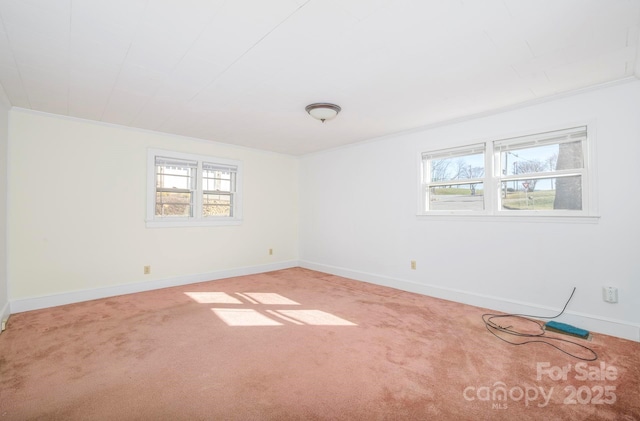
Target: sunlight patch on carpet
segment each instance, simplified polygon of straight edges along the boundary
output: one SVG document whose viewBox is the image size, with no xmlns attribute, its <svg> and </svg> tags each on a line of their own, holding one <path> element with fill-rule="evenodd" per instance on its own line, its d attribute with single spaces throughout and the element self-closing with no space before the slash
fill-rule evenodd
<svg viewBox="0 0 640 421">
<path fill-rule="evenodd" d="M 320 325 L 343 326 L 357 326 L 356 324 L 329 313 L 319 310 L 277 310 L 276 312 L 282 315 L 299 321 L 309 325 Z"/>
<path fill-rule="evenodd" d="M 242 304 L 242 302 L 228 294 L 223 292 L 185 292 L 185 294 L 195 301 L 199 303 L 208 304 Z"/>
<path fill-rule="evenodd" d="M 218 309 L 214 308 L 213 311 L 220 319 L 230 326 L 281 326 L 282 324 L 252 309 Z"/>
<path fill-rule="evenodd" d="M 276 293 L 252 292 L 237 292 L 232 295 L 224 292 L 185 292 L 185 294 L 198 303 L 207 304 L 230 304 L 232 308 L 215 308 L 211 309 L 223 322 L 230 326 L 282 326 L 281 320 L 287 324 L 321 326 L 358 326 L 356 324 L 329 313 L 319 310 L 292 310 L 267 308 L 262 306 L 298 306 L 302 304 Z M 235 305 L 242 305 L 241 309 Z M 234 296 L 240 297 L 242 301 Z"/>
<path fill-rule="evenodd" d="M 300 303 L 296 302 L 281 295 L 276 293 L 247 293 L 242 294 L 237 292 L 238 295 L 247 296 L 251 298 L 261 304 L 270 305 L 300 305 Z"/>
<path fill-rule="evenodd" d="M 271 310 L 267 310 L 267 314 L 268 313 L 273 316 L 289 322 L 298 325 L 303 325 L 306 324 L 299 321 L 292 318 L 290 318 L 278 313 L 277 311 Z"/>
</svg>

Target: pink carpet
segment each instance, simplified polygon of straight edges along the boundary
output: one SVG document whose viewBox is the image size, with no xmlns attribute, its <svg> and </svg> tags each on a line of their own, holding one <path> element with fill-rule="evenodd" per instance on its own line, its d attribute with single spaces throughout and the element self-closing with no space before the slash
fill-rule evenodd
<svg viewBox="0 0 640 421">
<path fill-rule="evenodd" d="M 0 420 L 429 420 L 640 420 L 640 343 L 594 333 L 593 341 L 575 340 L 591 347 L 600 356 L 596 362 L 583 362 L 542 344 L 511 346 L 487 332 L 481 318 L 486 310 L 298 268 L 233 278 L 87 302 L 12 315 L 7 330 L 0 335 Z"/>
</svg>

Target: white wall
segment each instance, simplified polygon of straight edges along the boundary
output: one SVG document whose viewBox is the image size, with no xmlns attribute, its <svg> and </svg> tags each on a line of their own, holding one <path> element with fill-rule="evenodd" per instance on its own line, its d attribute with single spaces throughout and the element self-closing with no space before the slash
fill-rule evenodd
<svg viewBox="0 0 640 421">
<path fill-rule="evenodd" d="M 133 291 L 297 265 L 298 255 L 298 160 L 293 157 L 226 145 L 31 112 L 15 108 L 10 112 L 9 155 L 9 274 L 11 308 L 13 312 Z M 244 164 L 243 224 L 237 226 L 170 228 L 145 228 L 147 148 L 158 148 L 238 160 Z M 151 275 L 143 275 L 144 265 L 151 265 Z M 273 255 L 268 254 L 269 247 L 275 251 Z"/>
<path fill-rule="evenodd" d="M 590 330 L 640 340 L 640 202 L 638 169 L 640 157 L 640 82 L 634 81 L 611 86 L 485 117 L 391 137 L 304 157 L 300 164 L 300 258 L 303 266 L 439 297 L 510 312 L 529 311 L 549 316 L 561 308 L 575 285 L 577 289 L 564 320 Z M 418 205 L 418 157 L 420 151 L 502 138 L 513 135 L 572 126 L 577 123 L 594 123 L 596 147 L 598 204 L 601 217 L 596 223 L 536 222 L 507 222 L 488 218 L 460 219 L 421 219 L 416 217 Z M 619 287 L 619 304 L 603 303 L 600 291 L 603 284 Z M 410 260 L 417 260 L 417 270 L 410 270 Z"/>
<path fill-rule="evenodd" d="M 8 195 L 4 195 L 5 183 L 0 183 L 0 239 L 8 226 L 7 244 L 0 244 L 0 311 L 8 297 L 13 312 L 145 289 L 296 265 L 300 261 L 303 266 L 367 281 L 505 311 L 549 314 L 561 307 L 574 285 L 578 288 L 564 320 L 590 330 L 640 340 L 640 222 L 637 217 L 640 200 L 634 191 L 640 150 L 640 81 L 604 88 L 490 116 L 391 137 L 308 156 L 301 159 L 232 146 L 12 109 L 9 113 L 8 160 Z M 417 219 L 418 152 L 584 123 L 594 123 L 600 220 L 594 224 L 510 222 L 482 219 Z M 150 147 L 236 159 L 244 162 L 244 222 L 241 226 L 194 228 L 145 228 L 146 149 Z M 0 175 L 6 160 L 6 107 L 0 110 Z M 609 305 L 601 300 L 601 285 L 618 286 L 621 302 Z M 143 265 L 152 265 L 152 275 L 143 275 Z M 417 260 L 417 270 L 410 270 L 409 260 Z M 7 203 L 7 218 L 1 217 Z"/>
<path fill-rule="evenodd" d="M 9 303 L 7 273 L 7 170 L 8 121 L 10 105 L 4 91 L 0 86 L 0 321 L 9 317 L 10 310 Z"/>
</svg>

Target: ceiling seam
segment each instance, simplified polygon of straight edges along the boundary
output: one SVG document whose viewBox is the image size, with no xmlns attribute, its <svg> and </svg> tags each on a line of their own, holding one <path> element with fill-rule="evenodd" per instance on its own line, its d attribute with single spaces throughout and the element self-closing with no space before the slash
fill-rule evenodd
<svg viewBox="0 0 640 421">
<path fill-rule="evenodd" d="M 201 94 L 201 92 L 205 90 L 219 79 L 223 75 L 251 51 L 271 34 L 294 15 L 307 5 L 311 0 L 307 0 L 306 2 L 297 8 L 288 15 L 280 22 L 276 25 L 258 40 L 239 56 L 231 63 L 221 72 L 217 75 L 215 79 L 205 86 L 202 90 L 187 101 L 187 103 L 191 102 Z"/>
<path fill-rule="evenodd" d="M 206 30 L 217 17 L 213 14 L 208 23 L 204 26 L 196 38 L 192 41 L 191 45 L 187 48 L 182 56 L 178 61 L 173 68 L 170 73 L 172 74 L 184 59 Z M 129 122 L 129 124 L 133 124 L 140 116 L 145 108 L 153 98 L 155 98 L 160 88 L 169 75 L 168 73 L 163 79 L 162 83 L 158 85 L 152 95 L 149 96 L 147 100 L 140 108 L 138 112 Z M 168 121 L 163 121 L 153 130 L 158 129 Z M 219 8 L 223 7 L 220 4 Z"/>
<path fill-rule="evenodd" d="M 18 74 L 23 91 L 24 91 L 28 106 L 32 109 L 31 101 L 30 100 L 28 90 L 27 90 L 15 56 L 11 42 L 9 38 L 9 33 L 6 26 L 2 13 L 0 13 L 0 23 L 6 36 L 9 47 L 11 50 L 11 55 L 16 67 L 15 67 Z M 6 91 L 3 85 L 3 89 L 6 96 Z M 7 98 L 11 103 L 11 101 L 7 94 Z"/>
<path fill-rule="evenodd" d="M 128 56 L 131 50 L 131 47 L 138 33 L 140 26 L 138 26 L 135 33 L 132 37 L 126 52 L 122 61 L 119 67 L 118 73 L 115 79 L 114 84 L 105 103 L 105 105 L 101 113 L 100 117 L 100 121 L 103 121 L 105 112 L 109 106 L 111 100 L 124 66 L 126 62 Z M 150 0 L 147 0 L 145 7 L 145 13 L 148 8 Z"/>
</svg>

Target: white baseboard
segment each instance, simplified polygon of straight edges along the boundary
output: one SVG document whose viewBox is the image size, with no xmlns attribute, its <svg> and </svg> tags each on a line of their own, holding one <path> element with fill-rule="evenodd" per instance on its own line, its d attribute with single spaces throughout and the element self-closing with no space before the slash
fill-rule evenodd
<svg viewBox="0 0 640 421">
<path fill-rule="evenodd" d="M 0 309 L 0 324 L 1 322 L 0 329 L 0 333 L 4 330 L 3 327 L 5 327 L 5 321 L 9 319 L 10 313 L 10 302 L 5 302 Z"/>
<path fill-rule="evenodd" d="M 298 261 L 285 261 L 276 263 L 232 269 L 193 275 L 157 280 L 75 291 L 65 293 L 19 299 L 10 301 L 10 313 L 17 313 L 51 307 L 104 298 L 164 288 L 227 278 L 231 277 L 249 275 L 300 266 Z M 9 313 L 7 310 L 7 318 Z"/>
<path fill-rule="evenodd" d="M 529 303 L 507 300 L 503 298 L 447 288 L 426 284 L 420 284 L 405 280 L 376 275 L 370 273 L 306 261 L 299 261 L 300 266 L 304 268 L 323 272 L 361 281 L 425 295 L 506 313 L 545 315 L 553 316 L 559 312 L 562 308 L 553 308 Z M 624 321 L 597 316 L 578 312 L 567 311 L 557 320 L 591 331 L 640 342 L 640 326 Z"/>
<path fill-rule="evenodd" d="M 176 286 L 285 269 L 298 266 L 361 281 L 484 308 L 507 313 L 551 315 L 557 313 L 560 309 L 504 299 L 499 297 L 490 296 L 426 284 L 420 284 L 405 280 L 377 275 L 370 273 L 306 261 L 287 261 L 271 264 L 232 269 L 208 273 L 107 287 L 75 291 L 45 296 L 12 300 L 0 309 L 0 320 L 6 320 L 11 313 L 16 313 L 69 304 L 103 298 Z M 596 316 L 578 312 L 567 311 L 557 320 L 591 331 L 640 342 L 640 326 L 623 321 Z"/>
</svg>

